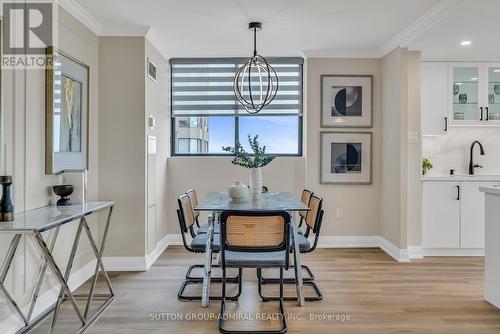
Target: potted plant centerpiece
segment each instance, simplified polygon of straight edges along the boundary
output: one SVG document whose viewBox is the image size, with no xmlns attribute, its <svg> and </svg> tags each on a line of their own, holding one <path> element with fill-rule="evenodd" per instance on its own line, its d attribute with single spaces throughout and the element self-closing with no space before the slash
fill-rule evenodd
<svg viewBox="0 0 500 334">
<path fill-rule="evenodd" d="M 235 155 L 232 161 L 232 165 L 240 166 L 251 170 L 251 182 L 250 189 L 252 200 L 256 201 L 260 200 L 263 185 L 262 168 L 269 164 L 276 156 L 266 155 L 266 146 L 260 146 L 257 135 L 253 137 L 249 134 L 248 139 L 251 148 L 253 152 L 252 154 L 247 153 L 238 140 L 235 147 L 222 147 L 223 151 L 229 152 Z"/>
</svg>

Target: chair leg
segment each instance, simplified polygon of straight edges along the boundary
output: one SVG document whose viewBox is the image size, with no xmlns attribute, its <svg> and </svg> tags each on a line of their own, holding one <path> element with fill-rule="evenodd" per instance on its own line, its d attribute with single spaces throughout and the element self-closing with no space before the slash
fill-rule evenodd
<svg viewBox="0 0 500 334">
<path fill-rule="evenodd" d="M 303 282 L 310 282 L 314 281 L 315 278 L 313 273 L 311 269 L 307 266 L 302 264 L 301 268 L 306 272 L 308 276 L 304 277 L 303 278 Z M 262 283 L 263 285 L 268 284 L 278 284 L 279 282 L 279 278 L 275 277 L 267 277 L 267 278 L 262 275 Z M 286 284 L 294 284 L 295 282 L 295 278 L 284 278 L 285 285 Z M 291 269 L 295 269 L 294 265 L 290 265 L 289 268 Z"/>
<path fill-rule="evenodd" d="M 193 270 L 196 269 L 203 269 L 205 265 L 199 264 L 195 265 L 190 266 L 186 274 L 186 280 L 189 280 L 193 282 L 197 281 L 201 282 L 203 281 L 203 277 L 199 276 L 193 276 L 191 275 Z M 236 276 L 232 277 L 226 278 L 228 283 L 238 283 L 240 277 Z M 218 283 L 222 282 L 222 281 L 221 277 L 211 277 L 211 283 Z M 215 264 L 211 266 L 213 267 L 211 268 L 220 268 L 221 266 L 217 264 Z"/>
<path fill-rule="evenodd" d="M 258 289 L 259 294 L 263 302 L 274 301 L 282 300 L 280 296 L 269 296 L 265 295 L 262 291 L 262 287 L 264 278 L 262 276 L 262 272 L 257 269 Z M 305 297 L 305 301 L 319 301 L 323 299 L 323 295 L 318 285 L 313 281 L 304 281 L 302 285 L 312 287 L 315 296 Z M 281 292 L 281 281 L 283 281 L 283 284 L 295 284 L 296 280 L 295 278 L 281 280 L 281 276 L 276 283 L 280 284 L 280 294 Z M 296 301 L 298 297 L 294 296 L 284 296 L 283 299 L 285 301 Z M 275 284 L 275 279 L 271 279 L 271 283 L 268 278 L 268 284 Z"/>
<path fill-rule="evenodd" d="M 226 275 L 226 270 L 224 267 L 222 270 L 222 289 L 221 308 L 219 318 L 219 324 L 218 322 L 219 327 L 219 331 L 222 333 L 227 333 L 224 328 L 225 309 L 225 305 L 226 285 L 226 279 L 225 281 Z"/>
<path fill-rule="evenodd" d="M 186 278 L 183 282 L 178 292 L 178 299 L 182 301 L 198 301 L 202 300 L 202 295 L 185 295 L 184 293 L 187 286 L 197 284 L 202 284 L 203 280 L 198 278 L 188 279 L 189 275 L 193 268 L 194 267 L 199 266 L 197 265 L 189 267 Z M 238 276 L 227 279 L 226 278 L 226 282 L 233 283 L 238 283 L 238 291 L 236 295 L 227 297 L 225 298 L 232 301 L 237 301 L 242 291 L 242 270 L 240 267 L 239 271 Z M 209 300 L 221 300 L 223 296 L 216 296 L 210 295 Z M 215 278 L 215 280 L 211 278 L 211 281 L 216 283 L 221 282 L 225 283 L 222 278 Z"/>
<path fill-rule="evenodd" d="M 256 331 L 246 330 L 239 331 L 235 330 L 228 330 L 224 328 L 225 312 L 225 281 L 223 278 L 223 285 L 220 316 L 219 319 L 219 332 L 225 334 L 257 334 L 261 333 L 268 334 L 283 334 L 287 332 L 286 316 L 284 311 L 283 286 L 283 268 L 280 268 L 280 281 L 281 283 L 279 308 L 280 308 L 280 318 L 281 325 L 279 330 L 272 330 L 264 331 L 260 330 Z M 258 267 L 257 272 L 259 278 L 262 270 Z M 223 277 L 225 276 L 225 272 L 223 269 Z M 242 272 L 240 270 L 240 276 L 242 276 Z M 260 283 L 259 288 L 260 290 Z"/>
</svg>

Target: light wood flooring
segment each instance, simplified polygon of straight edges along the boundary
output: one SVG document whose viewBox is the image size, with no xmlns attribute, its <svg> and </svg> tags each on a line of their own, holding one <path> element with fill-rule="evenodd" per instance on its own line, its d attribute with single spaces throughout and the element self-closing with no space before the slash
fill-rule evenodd
<svg viewBox="0 0 500 334">
<path fill-rule="evenodd" d="M 307 303 L 302 309 L 294 302 L 287 302 L 285 308 L 289 316 L 287 333 L 368 333 L 372 334 L 405 333 L 500 334 L 500 311 L 483 300 L 483 258 L 428 258 L 408 263 L 397 263 L 380 249 L 320 249 L 313 253 L 303 256 L 303 262 L 312 268 L 324 295 L 324 301 Z M 208 309 L 202 308 L 198 302 L 181 302 L 177 300 L 177 292 L 189 264 L 202 263 L 202 255 L 188 254 L 182 247 L 169 247 L 148 272 L 134 273 L 112 273 L 111 279 L 116 293 L 116 301 L 86 333 L 218 333 L 217 321 L 212 319 L 188 320 L 187 316 L 217 317 L 220 302 L 212 301 Z M 278 311 L 276 303 L 261 303 L 258 297 L 254 269 L 245 269 L 243 292 L 238 303 L 229 302 L 227 311 L 239 313 L 243 317 L 250 318 L 275 316 Z M 263 321 L 252 320 L 228 321 L 228 328 L 260 329 L 276 327 L 277 321 L 272 319 Z M 65 303 L 63 311 L 64 317 L 57 328 L 57 333 L 70 333 L 75 323 L 71 321 L 69 303 Z M 46 333 L 48 321 L 36 328 L 35 333 Z M 313 320 L 309 317 L 349 317 L 347 318 Z M 221 286 L 212 284 L 212 292 L 217 293 Z M 294 293 L 291 286 L 286 292 Z"/>
</svg>

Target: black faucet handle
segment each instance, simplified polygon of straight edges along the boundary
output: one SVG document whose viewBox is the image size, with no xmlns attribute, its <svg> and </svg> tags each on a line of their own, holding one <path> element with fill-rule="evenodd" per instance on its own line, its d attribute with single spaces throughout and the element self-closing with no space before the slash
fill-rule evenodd
<svg viewBox="0 0 500 334">
<path fill-rule="evenodd" d="M 473 167 L 476 168 L 483 168 L 483 166 L 478 164 L 474 164 Z"/>
</svg>

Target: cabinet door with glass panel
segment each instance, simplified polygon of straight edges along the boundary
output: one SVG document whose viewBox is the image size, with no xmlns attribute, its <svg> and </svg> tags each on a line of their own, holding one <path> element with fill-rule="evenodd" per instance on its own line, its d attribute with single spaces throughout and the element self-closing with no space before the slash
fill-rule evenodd
<svg viewBox="0 0 500 334">
<path fill-rule="evenodd" d="M 489 63 L 485 65 L 486 79 L 487 89 L 487 93 L 485 105 L 485 115 L 484 120 L 485 124 L 490 125 L 500 125 L 500 63 Z"/>
<path fill-rule="evenodd" d="M 485 113 L 484 92 L 483 66 L 479 64 L 459 63 L 451 63 L 449 70 L 450 80 L 449 97 L 449 115 L 450 125 L 482 125 L 486 116 Z"/>
</svg>

